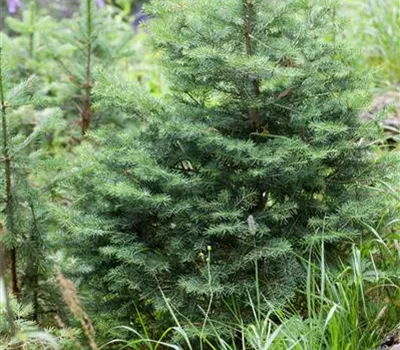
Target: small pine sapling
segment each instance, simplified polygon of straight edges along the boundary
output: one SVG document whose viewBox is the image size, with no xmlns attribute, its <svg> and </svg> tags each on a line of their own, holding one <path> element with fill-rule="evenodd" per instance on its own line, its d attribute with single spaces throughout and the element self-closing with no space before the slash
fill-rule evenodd
<svg viewBox="0 0 400 350">
<path fill-rule="evenodd" d="M 78 265 L 76 271 L 98 304 L 116 319 L 132 322 L 132 310 L 137 307 L 155 323 L 160 322 L 167 311 L 159 288 L 178 310 L 194 322 L 201 320 L 205 312 L 220 322 L 229 322 L 232 304 L 243 311 L 243 321 L 250 317 L 249 296 L 258 302 L 259 312 L 266 312 L 272 303 L 281 303 L 292 298 L 296 289 L 306 278 L 299 258 L 308 246 L 325 242 L 332 257 L 346 250 L 346 244 L 366 233 L 365 225 L 380 219 L 380 200 L 376 200 L 369 189 L 390 165 L 375 162 L 367 133 L 371 131 L 370 125 L 362 126 L 358 114 L 368 100 L 368 79 L 353 69 L 353 54 L 333 40 L 338 27 L 334 19 L 334 3 L 297 0 L 277 1 L 249 0 L 155 0 L 149 8 L 153 19 L 149 27 L 172 92 L 162 102 L 147 95 L 138 87 L 121 77 L 106 74 L 95 84 L 94 95 L 106 108 L 118 108 L 145 122 L 142 127 L 115 134 L 105 130 L 94 135 L 95 147 L 84 145 L 79 164 L 69 175 L 71 190 L 76 192 L 75 207 L 55 212 L 67 233 L 66 244 Z M 212 247 L 211 284 L 205 258 L 208 246 Z"/>
<path fill-rule="evenodd" d="M 6 221 L 6 230 L 7 228 L 9 238 L 7 244 L 10 257 L 10 264 L 12 287 L 13 293 L 18 300 L 19 295 L 19 291 L 17 273 L 17 261 L 16 248 L 17 244 L 16 235 L 16 218 L 14 198 L 12 191 L 12 165 L 10 145 L 10 137 L 8 129 L 7 108 L 8 108 L 5 97 L 5 89 L 3 79 L 3 67 L 2 53 L 0 50 L 0 92 L 1 114 L 2 142 L 2 155 L 4 167 L 4 194 Z"/>
<path fill-rule="evenodd" d="M 106 8 L 100 9 L 98 4 L 93 0 L 86 0 L 81 3 L 80 11 L 76 19 L 72 20 L 64 20 L 61 25 L 68 29 L 60 34 L 55 35 L 57 45 L 53 48 L 53 56 L 67 75 L 74 86 L 75 95 L 71 97 L 76 101 L 76 108 L 79 112 L 80 116 L 81 135 L 84 136 L 94 122 L 94 113 L 92 97 L 92 89 L 95 79 L 95 71 L 101 67 L 110 71 L 116 69 L 123 69 L 119 64 L 120 60 L 126 57 L 132 56 L 132 50 L 129 46 L 132 44 L 133 34 L 132 29 L 127 23 L 123 23 L 119 16 L 110 9 Z M 65 56 L 63 50 L 59 50 L 60 44 L 66 45 L 64 44 L 67 43 L 74 54 Z"/>
<path fill-rule="evenodd" d="M 28 105 L 34 105 L 38 102 L 34 94 L 35 78 L 31 77 L 15 86 L 9 82 L 6 61 L 9 57 L 5 58 L 5 55 L 1 48 L 0 67 L 0 86 L 2 163 L 3 167 L 3 173 L 1 185 L 4 193 L 3 210 L 4 234 L 2 234 L 1 241 L 7 257 L 7 264 L 3 263 L 3 267 L 9 265 L 12 291 L 17 300 L 25 300 L 25 284 L 21 282 L 32 279 L 36 282 L 29 287 L 33 293 L 37 293 L 38 278 L 46 259 L 45 248 L 43 244 L 44 234 L 39 228 L 39 221 L 35 212 L 40 208 L 37 201 L 38 195 L 30 181 L 29 175 L 33 169 L 35 152 L 29 152 L 35 149 L 34 144 L 42 133 L 51 131 L 59 116 L 59 111 L 54 110 L 41 119 L 29 135 L 20 132 L 19 126 L 13 118 L 19 110 Z M 31 301 L 35 308 L 34 318 L 37 318 L 37 298 Z"/>
<path fill-rule="evenodd" d="M 142 44 L 146 35 L 143 31 L 135 33 L 120 11 L 110 6 L 102 7 L 92 1 L 82 1 L 80 11 L 71 18 L 65 18 L 57 22 L 48 15 L 48 10 L 39 2 L 31 0 L 30 6 L 22 14 L 21 18 L 6 17 L 6 30 L 11 36 L 3 35 L 3 45 L 15 58 L 9 65 L 12 80 L 15 84 L 33 74 L 39 79 L 38 85 L 42 98 L 48 107 L 61 107 L 68 127 L 60 128 L 56 139 L 49 139 L 49 146 L 55 150 L 81 141 L 82 132 L 90 126 L 94 129 L 103 124 L 125 125 L 127 115 L 116 109 L 112 111 L 102 109 L 100 105 L 96 105 L 91 96 L 92 87 L 96 80 L 96 72 L 101 68 L 108 72 L 123 71 L 129 76 L 140 82 L 144 89 L 159 92 L 163 87 L 159 79 L 158 66 L 154 67 L 154 59 Z M 24 119 L 27 124 L 33 123 Z"/>
</svg>

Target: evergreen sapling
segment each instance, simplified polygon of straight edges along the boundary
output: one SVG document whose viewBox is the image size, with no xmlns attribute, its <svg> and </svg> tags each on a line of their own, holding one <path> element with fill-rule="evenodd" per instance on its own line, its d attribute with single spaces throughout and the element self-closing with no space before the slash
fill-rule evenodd
<svg viewBox="0 0 400 350">
<path fill-rule="evenodd" d="M 162 101 L 147 95 L 126 79 L 106 73 L 97 80 L 93 94 L 105 108 L 117 108 L 143 121 L 142 127 L 110 135 L 105 129 L 91 138 L 97 148 L 84 144 L 78 165 L 69 176 L 77 198 L 73 208 L 57 210 L 55 214 L 64 225 L 66 243 L 77 262 L 75 273 L 111 320 L 133 320 L 134 305 L 157 324 L 166 310 L 160 288 L 179 311 L 196 323 L 209 308 L 213 319 L 229 320 L 231 313 L 227 305 L 235 306 L 244 319 L 252 313 L 247 302 L 257 283 L 259 310 L 266 311 L 270 304 L 288 301 L 306 278 L 298 258 L 308 246 L 325 242 L 331 255 L 345 250 L 346 244 L 363 234 L 365 225 L 379 218 L 380 202 L 374 200 L 368 187 L 383 176 L 382 170 L 386 165 L 376 163 L 371 153 L 370 141 L 371 127 L 360 123 L 358 113 L 368 101 L 368 79 L 353 69 L 353 54 L 333 40 L 338 27 L 334 19 L 334 2 L 293 0 L 279 1 L 245 0 L 156 0 L 147 8 L 153 18 L 149 27 L 170 85 L 171 94 Z M 206 264 L 207 247 L 211 247 L 211 265 Z"/>
<path fill-rule="evenodd" d="M 75 103 L 72 113 L 79 112 L 80 118 L 79 122 L 82 136 L 92 127 L 99 123 L 99 112 L 96 116 L 92 99 L 92 89 L 95 79 L 95 71 L 99 68 L 105 68 L 110 71 L 117 68 L 124 69 L 119 64 L 123 59 L 132 55 L 132 40 L 133 36 L 132 29 L 128 24 L 120 20 L 117 13 L 107 7 L 101 6 L 101 3 L 93 0 L 86 0 L 81 3 L 79 12 L 73 20 L 64 20 L 62 25 L 66 31 L 54 35 L 55 41 L 51 50 L 54 58 L 68 78 L 68 84 L 72 86 L 73 95 L 69 96 Z M 59 50 L 60 45 L 65 46 L 65 50 Z"/>
<path fill-rule="evenodd" d="M 34 308 L 33 317 L 36 321 L 39 313 L 39 281 L 43 278 L 47 262 L 44 232 L 41 230 L 42 218 L 37 215 L 40 209 L 38 192 L 31 183 L 30 175 L 34 167 L 36 155 L 32 150 L 32 146 L 43 132 L 50 132 L 53 128 L 53 123 L 57 123 L 59 110 L 51 110 L 35 127 L 29 135 L 20 132 L 20 128 L 14 119 L 17 112 L 28 105 L 37 105 L 38 101 L 34 94 L 35 77 L 31 77 L 14 86 L 8 78 L 9 74 L 6 63 L 10 59 L 1 51 L 0 64 L 0 95 L 1 113 L 2 175 L 1 188 L 4 194 L 1 223 L 3 227 L 1 237 L 1 242 L 4 253 L 2 264 L 3 273 L 8 267 L 11 284 L 11 289 L 17 301 L 31 302 Z M 32 293 L 33 297 L 27 297 Z M 7 277 L 4 273 L 2 277 Z"/>
<path fill-rule="evenodd" d="M 2 317 L 4 313 L 8 323 L 10 327 L 10 335 L 13 336 L 15 332 L 14 319 L 10 305 L 8 296 L 7 279 L 7 250 L 5 247 L 3 239 L 4 239 L 4 227 L 1 223 L 0 232 L 0 314 Z M 4 134 L 4 125 L 6 125 L 7 120 L 5 99 L 4 98 L 3 80 L 2 63 L 2 50 L 0 47 L 0 91 L 1 113 L 1 118 Z M 7 152 L 7 143 L 3 143 L 3 158 Z"/>
</svg>

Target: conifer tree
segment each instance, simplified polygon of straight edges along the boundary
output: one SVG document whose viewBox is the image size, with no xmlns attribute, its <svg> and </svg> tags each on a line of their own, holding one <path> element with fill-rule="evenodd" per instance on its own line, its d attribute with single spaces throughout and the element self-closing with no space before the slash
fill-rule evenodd
<svg viewBox="0 0 400 350">
<path fill-rule="evenodd" d="M 65 18 L 57 22 L 49 13 L 49 9 L 34 0 L 31 0 L 29 7 L 25 7 L 20 18 L 6 17 L 6 30 L 11 36 L 3 35 L 3 44 L 7 51 L 12 52 L 15 58 L 9 64 L 9 68 L 13 73 L 10 77 L 15 84 L 33 74 L 39 79 L 40 94 L 48 107 L 61 107 L 67 123 L 61 124 L 56 138 L 48 137 L 48 144 L 43 144 L 45 148 L 51 147 L 54 153 L 66 146 L 73 145 L 81 140 L 82 130 L 88 122 L 94 129 L 103 124 L 125 125 L 126 117 L 117 110 L 105 112 L 93 103 L 90 92 L 94 83 L 96 70 L 103 67 L 110 71 L 124 70 L 126 74 L 140 80 L 144 88 L 160 91 L 158 77 L 153 65 L 149 65 L 148 53 L 144 48 L 142 43 L 145 33 L 134 33 L 131 25 L 125 20 L 121 11 L 111 6 L 100 7 L 94 0 L 80 2 L 80 10 L 71 18 Z M 22 118 L 24 123 L 30 125 L 35 123 L 28 121 L 26 117 Z"/>
<path fill-rule="evenodd" d="M 79 112 L 80 118 L 81 134 L 85 135 L 93 121 L 93 116 L 92 87 L 94 83 L 94 74 L 95 68 L 107 67 L 110 71 L 115 64 L 122 58 L 132 55 L 132 51 L 129 46 L 132 42 L 133 34 L 129 24 L 118 21 L 118 16 L 109 9 L 98 9 L 100 4 L 93 0 L 86 0 L 81 2 L 80 10 L 73 21 L 65 20 L 63 24 L 67 31 L 60 32 L 55 34 L 56 40 L 53 50 L 53 56 L 58 63 L 60 68 L 68 75 L 69 83 L 73 83 L 73 93 L 71 97 L 76 104 L 74 107 L 74 113 Z M 58 49 L 60 45 L 64 45 L 67 43 L 66 51 Z M 71 53 L 65 57 L 65 51 Z"/>
<path fill-rule="evenodd" d="M 6 251 L 3 246 L 2 239 L 4 232 L 3 226 L 0 229 L 1 236 L 0 234 L 0 317 L 1 319 L 4 315 L 7 322 L 11 336 L 13 336 L 15 331 L 14 318 L 10 305 L 8 293 L 6 274 Z"/>
<path fill-rule="evenodd" d="M 43 276 L 43 268 L 46 264 L 44 241 L 44 235 L 40 228 L 41 221 L 37 214 L 39 210 L 38 191 L 34 190 L 29 178 L 37 154 L 29 152 L 31 145 L 38 139 L 40 134 L 53 128 L 52 123 L 57 123 L 58 110 L 54 110 L 41 120 L 29 135 L 20 132 L 19 125 L 13 119 L 18 111 L 28 105 L 34 105 L 38 102 L 34 94 L 35 78 L 31 77 L 14 86 L 8 78 L 8 70 L 5 61 L 11 59 L 0 52 L 0 94 L 1 116 L 1 155 L 3 176 L 0 184 L 3 192 L 2 213 L 1 219 L 2 225 L 1 244 L 5 254 L 2 263 L 3 272 L 6 265 L 9 270 L 12 292 L 17 300 L 27 301 L 25 290 L 29 289 L 34 295 L 35 299 L 30 298 L 34 308 L 34 318 L 37 318 L 38 310 L 37 298 L 39 278 Z M 25 281 L 34 280 L 34 283 L 29 286 Z"/>
<path fill-rule="evenodd" d="M 280 302 L 291 298 L 305 276 L 298 260 L 308 246 L 325 242 L 331 253 L 345 250 L 345 243 L 360 237 L 366 224 L 372 224 L 380 214 L 378 201 L 374 200 L 367 188 L 382 176 L 382 164 L 376 164 L 370 146 L 371 125 L 360 125 L 358 114 L 368 100 L 368 79 L 352 68 L 353 54 L 332 39 L 339 25 L 333 19 L 334 3 L 330 1 L 287 0 L 283 1 L 243 0 L 155 0 L 149 10 L 154 18 L 150 30 L 170 84 L 171 95 L 162 101 L 146 95 L 138 87 L 120 77 L 104 74 L 95 87 L 95 96 L 107 107 L 118 108 L 145 122 L 141 128 L 110 135 L 105 129 L 92 137 L 98 151 L 89 144 L 83 147 L 79 165 L 72 170 L 71 179 L 76 194 L 75 207 L 55 212 L 64 225 L 66 243 L 77 262 L 75 272 L 85 284 L 100 308 L 116 319 L 131 319 L 135 306 L 157 320 L 165 309 L 159 288 L 182 313 L 195 321 L 202 318 L 211 298 L 213 318 L 228 318 L 227 303 L 248 311 L 248 297 L 256 290 L 260 310 L 266 310 L 269 302 Z"/>
<path fill-rule="evenodd" d="M 14 197 L 12 191 L 12 164 L 10 150 L 10 137 L 8 129 L 7 110 L 7 106 L 5 96 L 2 65 L 3 65 L 2 57 L 2 53 L 0 50 L 0 97 L 2 120 L 2 154 L 4 166 L 4 189 L 6 224 L 6 228 L 8 229 L 10 238 L 8 242 L 10 258 L 10 268 L 12 284 L 12 290 L 17 299 L 19 296 L 19 291 L 17 273 L 17 269 L 16 240 L 15 241 L 16 225 L 15 208 Z"/>
</svg>

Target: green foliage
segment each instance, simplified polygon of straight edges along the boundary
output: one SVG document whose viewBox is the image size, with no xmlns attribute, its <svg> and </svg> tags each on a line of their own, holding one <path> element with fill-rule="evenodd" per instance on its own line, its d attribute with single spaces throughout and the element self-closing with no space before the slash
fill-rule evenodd
<svg viewBox="0 0 400 350">
<path fill-rule="evenodd" d="M 57 174 L 63 166 L 67 166 L 71 145 L 80 141 L 79 121 L 84 99 L 89 97 L 95 71 L 106 66 L 109 71 L 124 70 L 130 79 L 139 80 L 142 88 L 153 93 L 162 93 L 156 66 L 149 65 L 152 59 L 143 45 L 146 34 L 142 32 L 135 34 L 121 13 L 112 8 L 98 9 L 92 0 L 82 3 L 81 12 L 71 19 L 57 20 L 49 15 L 40 1 L 31 0 L 20 16 L 6 18 L 8 36 L 1 32 L 5 66 L 4 89 L 5 93 L 4 100 L 7 131 L 7 146 L 2 147 L 10 156 L 3 154 L 2 167 L 10 157 L 10 190 L 6 196 L 9 200 L 2 202 L 2 219 L 6 220 L 5 234 L 1 238 L 7 249 L 7 260 L 2 266 L 7 266 L 12 272 L 1 276 L 0 280 L 10 282 L 23 305 L 32 305 L 32 313 L 27 317 L 43 325 L 54 324 L 54 313 L 63 314 L 63 309 L 60 305 L 60 296 L 55 284 L 53 264 L 62 260 L 62 254 L 54 244 L 55 238 L 49 231 L 54 227 L 47 214 L 47 206 L 51 198 L 59 200 L 61 196 L 56 188 Z M 108 122 L 119 127 L 125 125 L 126 116 L 118 110 L 103 110 L 91 103 L 87 106 L 94 115 L 92 127 Z M 89 76 L 85 69 L 90 65 Z M 4 180 L 0 186 L 6 187 Z M 49 155 L 56 155 L 50 160 Z"/>
<path fill-rule="evenodd" d="M 171 94 L 162 100 L 152 97 L 121 77 L 104 73 L 95 86 L 94 96 L 104 108 L 119 110 L 142 122 L 138 127 L 115 134 L 108 129 L 92 135 L 92 143 L 82 146 L 77 162 L 68 176 L 73 197 L 73 207 L 55 209 L 55 216 L 63 225 L 65 244 L 76 261 L 74 272 L 100 310 L 118 322 L 136 322 L 134 308 L 155 325 L 169 317 L 159 288 L 177 309 L 195 323 L 202 318 L 212 296 L 211 312 L 215 320 L 227 322 L 231 316 L 228 305 L 234 305 L 241 313 L 244 323 L 252 315 L 247 296 L 258 280 L 260 293 L 250 297 L 260 301 L 259 311 L 265 313 L 274 304 L 289 301 L 306 276 L 299 261 L 307 247 L 327 243 L 328 256 L 346 253 L 346 242 L 356 240 L 380 219 L 381 201 L 374 199 L 372 188 L 390 167 L 390 162 L 376 163 L 372 155 L 372 124 L 361 125 L 358 114 L 368 101 L 368 79 L 351 68 L 354 62 L 352 53 L 334 40 L 337 29 L 333 3 L 291 0 L 275 2 L 231 0 L 227 1 L 156 1 L 148 8 L 154 20 L 149 27 L 170 85 Z M 211 250 L 211 281 L 206 255 Z"/>
<path fill-rule="evenodd" d="M 152 79 L 156 78 L 152 71 L 142 66 L 142 60 L 146 52 L 141 43 L 143 37 L 139 35 L 135 36 L 129 23 L 125 22 L 120 13 L 110 8 L 100 9 L 96 8 L 94 0 L 82 2 L 80 12 L 74 20 L 64 20 L 60 26 L 65 30 L 58 30 L 54 37 L 53 47 L 49 48 L 52 53 L 52 59 L 58 62 L 58 67 L 64 73 L 63 80 L 64 84 L 72 90 L 65 100 L 66 105 L 65 113 L 72 126 L 71 130 L 77 130 L 76 125 L 81 123 L 82 131 L 87 131 L 88 125 L 83 125 L 89 122 L 95 128 L 103 124 L 114 124 L 120 126 L 124 125 L 125 116 L 116 110 L 102 110 L 99 105 L 93 105 L 94 102 L 91 97 L 91 91 L 96 79 L 96 71 L 106 68 L 108 72 L 125 71 L 127 76 L 141 81 L 142 87 L 160 91 L 150 86 Z M 77 134 L 71 137 L 80 138 Z M 129 64 L 133 59 L 134 65 Z M 64 49 L 60 51 L 60 45 Z M 81 117 L 77 119 L 77 114 Z"/>
<path fill-rule="evenodd" d="M 143 89 L 159 94 L 164 90 L 158 72 L 158 67 L 151 63 L 155 60 L 150 56 L 143 44 L 146 34 L 141 31 L 135 35 L 130 24 L 125 21 L 124 15 L 110 6 L 99 10 L 92 0 L 82 2 L 81 10 L 72 17 L 57 21 L 47 14 L 47 10 L 31 1 L 31 6 L 24 11 L 21 19 L 10 17 L 6 19 L 8 31 L 14 34 L 9 36 L 3 35 L 3 45 L 13 58 L 10 62 L 11 79 L 16 83 L 32 74 L 39 80 L 37 87 L 42 98 L 42 102 L 45 106 L 61 108 L 66 123 L 60 123 L 55 134 L 49 135 L 43 146 L 56 153 L 79 142 L 81 138 L 81 118 L 89 112 L 93 129 L 103 124 L 113 124 L 121 127 L 125 125 L 126 116 L 115 110 L 103 110 L 90 99 L 90 91 L 95 79 L 96 71 L 106 67 L 108 71 L 124 71 L 128 78 L 139 81 Z M 34 116 L 31 111 L 24 114 L 26 123 L 30 125 Z"/>
<path fill-rule="evenodd" d="M 31 302 L 34 308 L 33 317 L 36 321 L 45 308 L 43 294 L 50 291 L 45 281 L 48 277 L 48 260 L 46 256 L 46 238 L 43 231 L 42 207 L 39 192 L 30 176 L 40 157 L 40 153 L 36 152 L 35 142 L 39 139 L 42 133 L 50 132 L 56 122 L 60 112 L 54 108 L 44 112 L 31 132 L 25 133 L 24 129 L 20 127 L 18 118 L 15 118 L 21 110 L 26 108 L 34 110 L 35 106 L 40 103 L 35 91 L 36 80 L 33 76 L 13 87 L 8 78 L 9 71 L 7 65 L 9 57 L 1 52 L 0 66 L 1 136 L 2 149 L 1 154 L 2 158 L 1 169 L 2 173 L 1 190 L 3 197 L 1 215 L 1 232 L 0 239 L 6 253 L 7 261 L 5 265 L 10 267 L 10 274 L 12 289 L 15 296 L 26 302 Z"/>
<path fill-rule="evenodd" d="M 147 8 L 150 18 L 146 31 L 134 30 L 129 22 L 138 1 L 105 1 L 116 6 L 98 7 L 94 0 L 58 2 L 26 0 L 22 12 L 6 19 L 6 34 L 2 33 L 3 62 L 1 66 L 0 189 L 4 197 L 0 205 L 0 348 L 44 349 L 98 349 L 98 342 L 115 338 L 107 346 L 115 349 L 121 343 L 133 349 L 243 349 L 352 350 L 376 348 L 386 333 L 397 325 L 399 312 L 399 151 L 376 150 L 379 120 L 361 124 L 358 116 L 369 100 L 369 74 L 359 69 L 359 58 L 343 45 L 343 35 L 369 54 L 362 61 L 381 70 L 384 80 L 397 84 L 398 5 L 392 0 L 359 2 L 351 0 L 361 25 L 352 25 L 356 34 L 345 33 L 336 1 L 292 0 L 156 0 Z M 60 265 L 75 281 L 77 288 L 59 272 L 57 289 L 54 265 Z M 157 65 L 160 61 L 169 86 L 165 85 Z M 57 329 L 38 333 L 38 328 L 57 325 Z M 149 30 L 154 51 L 146 49 Z M 9 300 L 7 285 L 17 298 Z M 71 7 L 62 16 L 64 3 Z"/>
<path fill-rule="evenodd" d="M 10 335 L 10 331 L 5 319 L 0 314 L 0 349 L 3 350 L 19 349 L 24 350 L 40 350 L 38 349 L 48 350 L 59 349 L 57 339 L 47 331 L 40 331 L 34 321 L 27 321 L 27 319 L 33 311 L 31 307 L 27 306 L 24 307 L 13 299 L 11 305 L 16 318 L 15 326 L 17 331 L 14 335 Z"/>
<path fill-rule="evenodd" d="M 397 62 L 400 55 L 400 4 L 398 0 L 369 0 L 365 1 L 353 0 L 343 2 L 343 15 L 348 20 L 349 25 L 345 34 L 347 40 L 353 42 L 355 47 L 362 48 L 363 56 L 360 63 L 370 65 L 377 71 L 376 78 L 378 86 L 395 85 L 400 82 L 400 70 Z"/>
</svg>

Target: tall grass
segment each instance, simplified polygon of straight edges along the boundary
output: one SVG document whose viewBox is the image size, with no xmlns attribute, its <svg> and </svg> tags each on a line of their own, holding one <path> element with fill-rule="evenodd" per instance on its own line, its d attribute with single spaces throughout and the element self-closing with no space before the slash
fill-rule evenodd
<svg viewBox="0 0 400 350">
<path fill-rule="evenodd" d="M 178 312 L 160 290 L 175 325 L 165 331 L 158 340 L 150 340 L 144 321 L 140 330 L 127 327 L 119 327 L 124 331 L 128 331 L 128 336 L 124 339 L 116 339 L 100 348 L 109 348 L 142 349 L 155 350 L 159 349 L 190 350 L 206 349 L 217 350 L 365 350 L 376 349 L 389 330 L 394 328 L 398 319 L 390 317 L 391 302 L 400 296 L 397 284 L 391 281 L 385 273 L 379 270 L 379 256 L 367 254 L 354 245 L 349 260 L 341 263 L 338 268 L 331 267 L 325 260 L 324 244 L 317 249 L 310 250 L 309 259 L 303 261 L 307 276 L 302 288 L 298 292 L 298 300 L 302 301 L 285 308 L 271 305 L 268 313 L 261 313 L 258 307 L 258 300 L 253 300 L 249 294 L 248 301 L 253 313 L 253 321 L 248 324 L 242 323 L 240 314 L 233 312 L 234 324 L 220 324 L 212 319 L 212 300 L 208 309 L 204 311 L 204 321 L 200 324 L 191 322 Z M 69 309 L 77 320 L 82 321 L 83 334 L 91 341 L 86 342 L 89 348 L 96 348 L 93 329 L 90 320 L 79 304 L 75 290 L 69 281 L 59 274 L 59 279 L 63 280 L 63 294 Z M 43 348 L 57 348 L 56 344 L 43 333 L 25 332 L 25 337 L 28 333 L 30 338 L 14 338 L 17 343 L 27 345 L 26 349 L 35 349 L 39 342 Z M 72 335 L 77 350 L 86 348 L 76 337 Z M 18 328 L 24 328 L 22 324 Z"/>
<path fill-rule="evenodd" d="M 353 42 L 355 47 L 360 49 L 364 58 L 364 62 L 376 68 L 379 74 L 376 75 L 379 80 L 377 85 L 395 85 L 400 83 L 400 67 L 399 63 L 400 51 L 400 0 L 342 0 L 342 11 L 349 24 L 346 29 L 345 38 Z"/>
<path fill-rule="evenodd" d="M 233 325 L 223 325 L 230 331 L 230 336 L 221 336 L 220 330 L 221 325 L 215 322 L 205 312 L 207 331 L 186 319 L 164 298 L 176 326 L 167 329 L 159 340 L 150 340 L 145 332 L 126 327 L 122 327 L 131 332 L 133 339 L 129 341 L 117 339 L 107 345 L 122 343 L 124 347 L 135 349 L 145 349 L 154 350 L 168 348 L 177 350 L 184 349 L 195 350 L 199 349 L 228 350 L 336 350 L 365 350 L 377 348 L 387 332 L 395 325 L 395 321 L 389 319 L 387 313 L 387 301 L 380 293 L 388 283 L 379 271 L 372 255 L 367 260 L 358 248 L 353 247 L 350 260 L 341 264 L 339 269 L 330 268 L 325 261 L 324 245 L 310 254 L 310 260 L 303 262 L 308 274 L 303 290 L 299 290 L 299 299 L 303 299 L 305 306 L 304 311 L 298 306 L 284 308 L 271 305 L 268 314 L 261 314 L 257 307 L 257 302 L 249 298 L 249 304 L 253 310 L 254 319 L 250 324 L 244 325 L 239 315 L 233 315 L 237 322 Z M 169 341 L 165 339 L 180 339 L 175 341 Z M 318 261 L 312 258 L 319 255 Z M 145 330 L 145 325 L 141 326 Z"/>
</svg>

